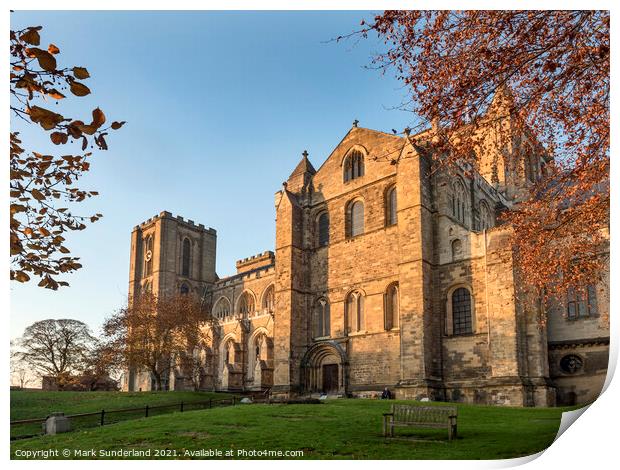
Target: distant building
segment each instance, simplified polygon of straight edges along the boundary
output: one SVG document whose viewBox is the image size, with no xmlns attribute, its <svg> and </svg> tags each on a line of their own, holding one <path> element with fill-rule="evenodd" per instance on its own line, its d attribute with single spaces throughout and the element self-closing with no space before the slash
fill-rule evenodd
<svg viewBox="0 0 620 470">
<path fill-rule="evenodd" d="M 359 127 L 355 124 L 317 171 L 305 153 L 275 198 L 276 232 L 275 249 L 237 261 L 237 274 L 220 279 L 215 272 L 216 231 L 165 211 L 134 228 L 132 233 L 129 292 L 131 297 L 144 290 L 156 293 L 179 292 L 204 298 L 217 321 L 209 344 L 194 353 L 201 363 L 200 387 L 209 390 L 259 390 L 269 388 L 274 395 L 290 396 L 322 393 L 361 396 L 379 394 L 386 386 L 400 398 L 423 398 L 474 403 L 531 406 L 582 403 L 597 398 L 606 376 L 609 342 L 609 281 L 593 282 L 585 295 L 569 295 L 564 307 L 550 307 L 546 326 L 539 321 L 539 306 L 513 265 L 508 229 L 496 225 L 497 214 L 513 205 L 544 169 L 548 157 L 536 155 L 512 170 L 494 155 L 481 155 L 480 172 L 430 172 L 431 161 L 424 149 L 425 133 L 402 137 Z M 154 385 L 147 371 L 129 370 L 122 384 L 124 390 L 149 390 Z M 190 387 L 187 373 L 177 368 L 170 375 L 165 388 L 180 389 Z M 240 224 L 238 228 L 250 235 L 261 228 Z"/>
</svg>

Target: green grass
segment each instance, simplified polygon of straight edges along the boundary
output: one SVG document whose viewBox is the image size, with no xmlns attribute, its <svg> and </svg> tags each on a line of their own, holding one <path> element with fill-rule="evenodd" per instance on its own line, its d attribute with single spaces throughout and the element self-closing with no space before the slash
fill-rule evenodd
<svg viewBox="0 0 620 470">
<path fill-rule="evenodd" d="M 512 408 L 469 405 L 458 405 L 458 439 L 447 443 L 447 430 L 430 430 L 396 429 L 398 439 L 384 439 L 381 434 L 381 414 L 388 411 L 391 402 L 370 400 L 341 400 L 330 400 L 320 405 L 257 404 L 171 414 L 140 419 L 87 430 L 11 442 L 12 459 L 16 450 L 68 449 L 102 449 L 107 450 L 130 449 L 170 449 L 176 451 L 176 458 L 190 458 L 185 455 L 185 450 L 218 449 L 224 452 L 231 449 L 237 459 L 237 449 L 276 450 L 304 450 L 304 459 L 493 459 L 518 457 L 538 452 L 551 445 L 559 426 L 563 408 Z"/>
<path fill-rule="evenodd" d="M 63 412 L 67 415 L 100 411 L 104 409 L 108 410 L 149 406 L 183 402 L 188 403 L 208 400 L 211 398 L 228 396 L 220 393 L 182 391 L 166 392 L 73 392 L 67 391 L 61 392 L 39 391 L 10 391 L 10 421 L 35 418 L 44 418 L 53 412 Z"/>
</svg>

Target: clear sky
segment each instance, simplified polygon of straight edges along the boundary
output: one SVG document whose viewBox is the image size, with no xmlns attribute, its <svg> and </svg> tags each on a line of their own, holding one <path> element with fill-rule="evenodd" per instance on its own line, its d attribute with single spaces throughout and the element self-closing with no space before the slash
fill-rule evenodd
<svg viewBox="0 0 620 470">
<path fill-rule="evenodd" d="M 359 118 L 360 126 L 388 131 L 412 124 L 413 115 L 392 108 L 399 105 L 405 93 L 393 75 L 363 68 L 383 45 L 375 38 L 337 43 L 328 40 L 359 28 L 361 18 L 370 18 L 371 12 L 135 12 L 16 12 L 11 15 L 12 29 L 42 24 L 42 48 L 51 42 L 60 47 L 59 65 L 87 67 L 92 78 L 85 81 L 93 93 L 85 98 L 71 97 L 57 109 L 74 118 L 90 118 L 90 110 L 99 105 L 110 120 L 126 120 L 126 126 L 108 137 L 109 152 L 96 151 L 88 174 L 80 181 L 81 188 L 99 190 L 100 196 L 74 207 L 81 214 L 103 213 L 104 219 L 67 238 L 73 254 L 81 257 L 84 268 L 66 278 L 71 285 L 56 292 L 36 287 L 36 282 L 24 285 L 11 282 L 11 337 L 20 336 L 27 325 L 45 318 L 74 318 L 87 322 L 96 333 L 104 318 L 123 305 L 127 294 L 131 229 L 164 209 L 218 230 L 217 271 L 221 277 L 235 272 L 235 260 L 274 248 L 274 196 L 307 149 L 317 169 L 350 128 L 353 120 Z M 42 130 L 13 121 L 11 127 L 20 131 L 27 148 L 43 152 L 70 153 L 65 147 L 53 147 Z"/>
</svg>

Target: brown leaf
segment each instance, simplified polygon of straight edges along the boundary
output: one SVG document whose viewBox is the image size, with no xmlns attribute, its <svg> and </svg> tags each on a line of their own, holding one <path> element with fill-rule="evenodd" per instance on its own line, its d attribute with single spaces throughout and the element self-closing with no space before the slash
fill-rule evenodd
<svg viewBox="0 0 620 470">
<path fill-rule="evenodd" d="M 26 32 L 20 36 L 20 40 L 24 41 L 25 42 L 36 46 L 40 44 L 40 36 L 36 29 L 31 29 L 29 28 L 27 32 Z"/>
<path fill-rule="evenodd" d="M 17 271 L 14 276 L 14 279 L 18 281 L 19 282 L 26 282 L 30 280 L 30 277 L 23 271 Z"/>
<path fill-rule="evenodd" d="M 91 124 L 92 125 L 98 128 L 105 123 L 105 116 L 103 112 L 100 108 L 97 108 L 92 111 L 93 120 Z"/>
<path fill-rule="evenodd" d="M 48 47 L 48 52 L 52 54 L 58 54 L 60 51 L 58 47 L 53 44 L 50 44 Z"/>
<path fill-rule="evenodd" d="M 50 136 L 51 141 L 52 141 L 55 145 L 66 144 L 68 140 L 68 138 L 67 134 L 60 132 L 53 132 Z"/>
<path fill-rule="evenodd" d="M 86 68 L 82 67 L 73 67 L 73 72 L 75 77 L 79 79 L 86 79 L 90 77 L 90 76 Z"/>
<path fill-rule="evenodd" d="M 37 200 L 40 201 L 45 199 L 45 196 L 37 189 L 32 189 L 31 192 L 32 197 Z"/>
<path fill-rule="evenodd" d="M 41 51 L 41 53 L 37 55 L 38 62 L 42 69 L 51 72 L 56 70 L 57 65 L 56 60 L 53 55 L 46 51 Z"/>
<path fill-rule="evenodd" d="M 126 122 L 124 121 L 119 122 L 115 121 L 114 121 L 111 126 L 112 129 L 116 130 L 121 128 Z"/>
<path fill-rule="evenodd" d="M 78 82 L 73 81 L 70 86 L 70 89 L 73 94 L 77 96 L 85 96 L 89 94 L 90 93 L 90 89 L 85 85 L 79 82 Z"/>
<path fill-rule="evenodd" d="M 65 98 L 65 95 L 64 95 L 55 89 L 50 89 L 47 94 L 51 97 L 55 99 L 61 99 Z"/>
<path fill-rule="evenodd" d="M 39 231 L 42 235 L 46 237 L 50 235 L 50 231 L 43 227 L 39 227 Z"/>
</svg>

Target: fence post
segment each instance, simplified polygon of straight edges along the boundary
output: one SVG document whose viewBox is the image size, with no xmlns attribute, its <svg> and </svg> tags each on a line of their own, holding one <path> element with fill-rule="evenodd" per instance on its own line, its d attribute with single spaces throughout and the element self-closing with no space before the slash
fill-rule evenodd
<svg viewBox="0 0 620 470">
<path fill-rule="evenodd" d="M 213 408 L 212 407 L 212 398 L 210 398 L 209 401 L 209 409 Z"/>
<path fill-rule="evenodd" d="M 149 408 L 148 403 L 145 407 L 145 417 L 148 417 L 149 415 Z"/>
<path fill-rule="evenodd" d="M 105 411 L 103 408 L 101 411 L 101 418 L 100 425 L 103 426 L 104 424 L 105 415 Z"/>
<path fill-rule="evenodd" d="M 235 403 L 235 397 L 233 394 L 232 400 L 232 404 L 234 407 Z"/>
<path fill-rule="evenodd" d="M 184 405 L 183 400 L 180 404 L 180 411 L 183 412 L 184 410 Z"/>
</svg>

